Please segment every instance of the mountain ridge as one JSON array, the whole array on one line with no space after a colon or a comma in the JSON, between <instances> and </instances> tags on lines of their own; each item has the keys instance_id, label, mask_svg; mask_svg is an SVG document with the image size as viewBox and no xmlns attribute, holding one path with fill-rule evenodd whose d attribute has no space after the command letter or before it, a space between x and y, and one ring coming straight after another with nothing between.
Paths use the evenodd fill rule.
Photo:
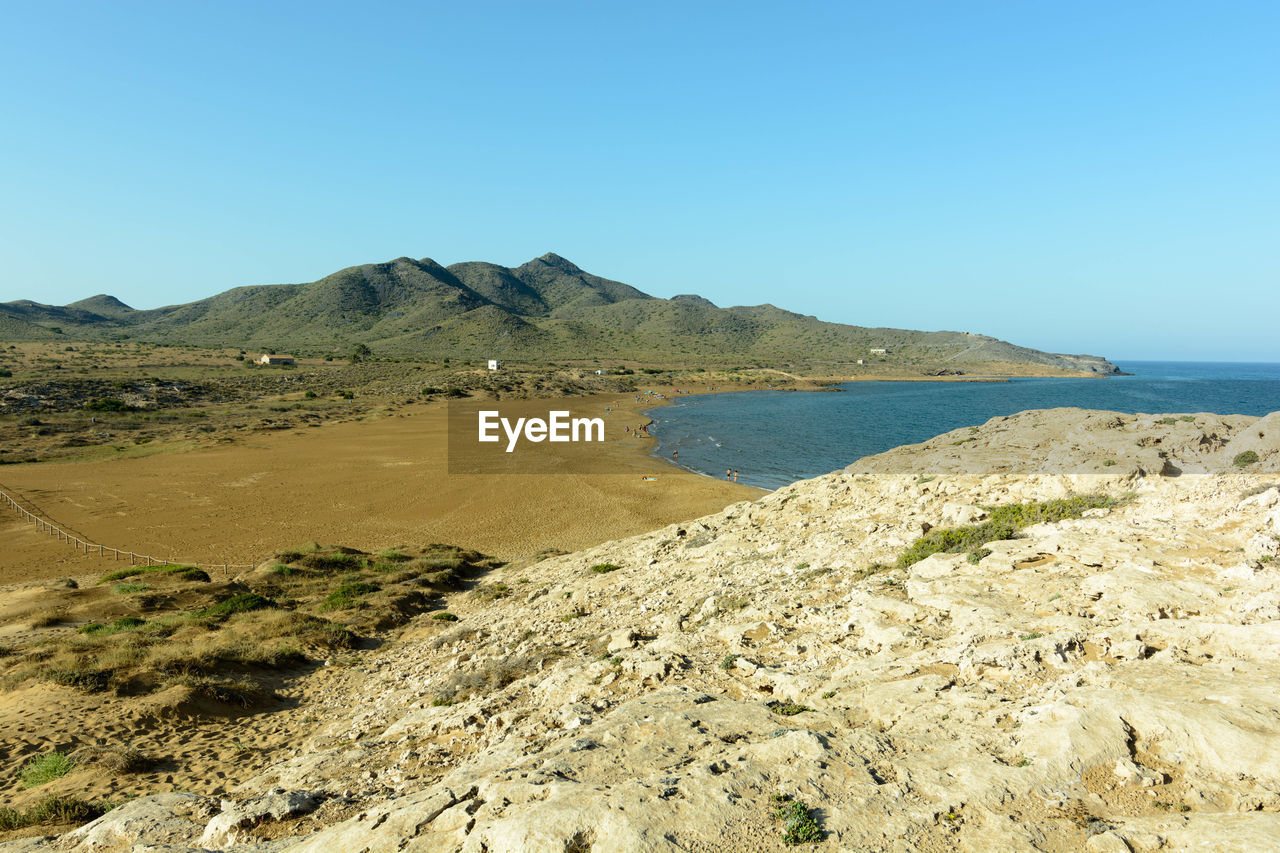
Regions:
<instances>
[{"instance_id":1,"label":"mountain ridge","mask_svg":"<svg viewBox=\"0 0 1280 853\"><path fill-rule=\"evenodd\" d=\"M310 283L239 286L194 302L139 310L103 293L60 307L27 300L0 303L0 334L7 340L133 340L159 343L291 350L304 354L344 354L359 343L387 356L498 358L535 361L583 357L665 362L726 362L855 364L859 361L919 366L1014 363L1103 374L1120 372L1100 356L1047 353L986 336L960 332L878 328L831 323L771 305L718 307L696 293L658 298L627 284L591 274L560 255L548 253L513 268L478 260L444 266L426 256L350 266Z\"/></svg>"}]
</instances>

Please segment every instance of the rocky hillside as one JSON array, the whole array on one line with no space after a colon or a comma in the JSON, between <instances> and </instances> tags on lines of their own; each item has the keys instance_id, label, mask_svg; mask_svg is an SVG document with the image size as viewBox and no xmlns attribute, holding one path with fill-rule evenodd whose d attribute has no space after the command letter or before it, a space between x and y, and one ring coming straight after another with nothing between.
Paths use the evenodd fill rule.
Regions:
<instances>
[{"instance_id":1,"label":"rocky hillside","mask_svg":"<svg viewBox=\"0 0 1280 853\"><path fill-rule=\"evenodd\" d=\"M193 792L136 799L60 840L28 840L8 849L129 849L135 842L215 849L322 851L767 851L789 849L895 851L1048 851L1265 850L1280 847L1280 678L1274 665L1280 628L1280 412L1264 418L1132 415L1058 410L1023 413L877 457L695 521L522 567L449 605L457 623L419 616L399 642L335 682L293 755L219 801ZM1005 522L1012 504L1027 526L976 538ZM1034 507L1063 507L1056 520L1036 524ZM926 556L920 538L952 548Z\"/></svg>"},{"instance_id":2,"label":"rocky hillside","mask_svg":"<svg viewBox=\"0 0 1280 853\"><path fill-rule=\"evenodd\" d=\"M566 259L551 253L514 268L471 261L444 267L429 258L353 266L311 283L239 287L193 303L138 311L110 296L99 295L62 307L22 301L0 304L0 340L125 340L285 351L304 355L349 354L357 344L369 345L378 355L537 361L584 358L636 360L662 364L801 364L852 367L861 358L871 363L937 369L967 365L1007 364L1106 374L1118 369L1100 357L1048 354L983 336L959 332L923 332L834 324L767 305L721 308L694 294L658 299L627 285L588 273Z\"/></svg>"}]
</instances>

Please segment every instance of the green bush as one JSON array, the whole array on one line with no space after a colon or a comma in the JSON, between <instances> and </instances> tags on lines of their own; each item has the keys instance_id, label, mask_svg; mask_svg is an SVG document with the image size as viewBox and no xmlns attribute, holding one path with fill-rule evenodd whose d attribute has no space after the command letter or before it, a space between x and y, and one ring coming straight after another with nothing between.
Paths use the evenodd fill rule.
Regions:
<instances>
[{"instance_id":1,"label":"green bush","mask_svg":"<svg viewBox=\"0 0 1280 853\"><path fill-rule=\"evenodd\" d=\"M600 574L612 572L620 569L621 566L611 563L602 563L590 566L590 571Z\"/></svg>"},{"instance_id":2,"label":"green bush","mask_svg":"<svg viewBox=\"0 0 1280 853\"><path fill-rule=\"evenodd\" d=\"M276 603L270 599L257 593L247 592L235 594L215 604L198 611L194 614L198 618L226 618L233 614L267 608L277 607Z\"/></svg>"},{"instance_id":3,"label":"green bush","mask_svg":"<svg viewBox=\"0 0 1280 853\"><path fill-rule=\"evenodd\" d=\"M796 845L814 843L824 840L825 835L813 816L811 809L802 801L791 799L788 795L776 794L771 797L774 804L773 818L783 823L783 832L782 839L785 845Z\"/></svg>"},{"instance_id":4,"label":"green bush","mask_svg":"<svg viewBox=\"0 0 1280 853\"><path fill-rule=\"evenodd\" d=\"M356 581L343 584L327 596L322 605L323 610L346 609L356 606L362 597L370 593L378 591L379 587L365 582Z\"/></svg>"},{"instance_id":5,"label":"green bush","mask_svg":"<svg viewBox=\"0 0 1280 853\"><path fill-rule=\"evenodd\" d=\"M983 523L952 528L934 528L918 539L897 558L898 568L906 568L935 553L950 553L981 552L986 543L1014 538L1021 528L1040 523L1052 523L1067 519L1078 518L1088 509L1114 506L1115 500L1104 495L1084 495L1041 502L988 507L989 519Z\"/></svg>"},{"instance_id":6,"label":"green bush","mask_svg":"<svg viewBox=\"0 0 1280 853\"><path fill-rule=\"evenodd\" d=\"M1233 466L1240 468L1246 467L1259 461L1259 456L1255 451L1249 450L1241 453L1235 456L1232 462Z\"/></svg>"},{"instance_id":7,"label":"green bush","mask_svg":"<svg viewBox=\"0 0 1280 853\"><path fill-rule=\"evenodd\" d=\"M442 611L432 614L431 619L437 621L450 622L454 622L458 621L458 617L451 613Z\"/></svg>"}]
</instances>

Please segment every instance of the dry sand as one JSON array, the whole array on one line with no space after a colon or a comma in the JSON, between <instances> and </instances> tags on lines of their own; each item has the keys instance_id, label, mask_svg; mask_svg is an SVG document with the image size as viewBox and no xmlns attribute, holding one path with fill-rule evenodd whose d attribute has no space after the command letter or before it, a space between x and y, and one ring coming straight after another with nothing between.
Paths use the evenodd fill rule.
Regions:
<instances>
[{"instance_id":1,"label":"dry sand","mask_svg":"<svg viewBox=\"0 0 1280 853\"><path fill-rule=\"evenodd\" d=\"M24 498L28 506L92 542L183 562L249 564L266 559L276 550L315 541L373 549L404 543L448 542L510 560L530 557L545 549L574 550L716 511L729 503L757 497L761 490L695 475L650 456L654 440L627 436L621 427L645 422L633 397L600 396L560 401L575 412L596 415L618 402L607 421L605 454L615 474L505 475L450 475L447 466L446 404L434 403L407 407L388 417L305 429L259 432L219 447L107 461L27 464L0 469L0 488ZM61 543L5 510L0 516L0 583L96 574L119 564ZM528 401L545 412L553 401Z\"/></svg>"}]
</instances>

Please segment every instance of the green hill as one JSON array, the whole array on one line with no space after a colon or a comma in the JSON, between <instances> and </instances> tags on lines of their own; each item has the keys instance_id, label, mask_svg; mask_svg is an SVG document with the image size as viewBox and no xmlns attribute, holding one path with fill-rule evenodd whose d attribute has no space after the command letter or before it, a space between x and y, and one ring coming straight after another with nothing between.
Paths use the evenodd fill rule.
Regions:
<instances>
[{"instance_id":1,"label":"green hill","mask_svg":"<svg viewBox=\"0 0 1280 853\"><path fill-rule=\"evenodd\" d=\"M591 275L557 254L548 254L512 269L481 261L442 266L430 259L401 258L389 262L349 267L311 283L239 287L193 303L138 311L110 296L99 295L65 306L48 306L26 300L0 304L0 340L124 340L291 351L301 355L344 354L363 342L380 355L533 361L599 359L681 364L849 365L861 358L873 363L942 367L1008 362L1112 374L1117 369L1100 357L1047 354L978 334L874 328L829 323L768 305L720 308L696 294L658 299L623 283Z\"/></svg>"}]
</instances>

